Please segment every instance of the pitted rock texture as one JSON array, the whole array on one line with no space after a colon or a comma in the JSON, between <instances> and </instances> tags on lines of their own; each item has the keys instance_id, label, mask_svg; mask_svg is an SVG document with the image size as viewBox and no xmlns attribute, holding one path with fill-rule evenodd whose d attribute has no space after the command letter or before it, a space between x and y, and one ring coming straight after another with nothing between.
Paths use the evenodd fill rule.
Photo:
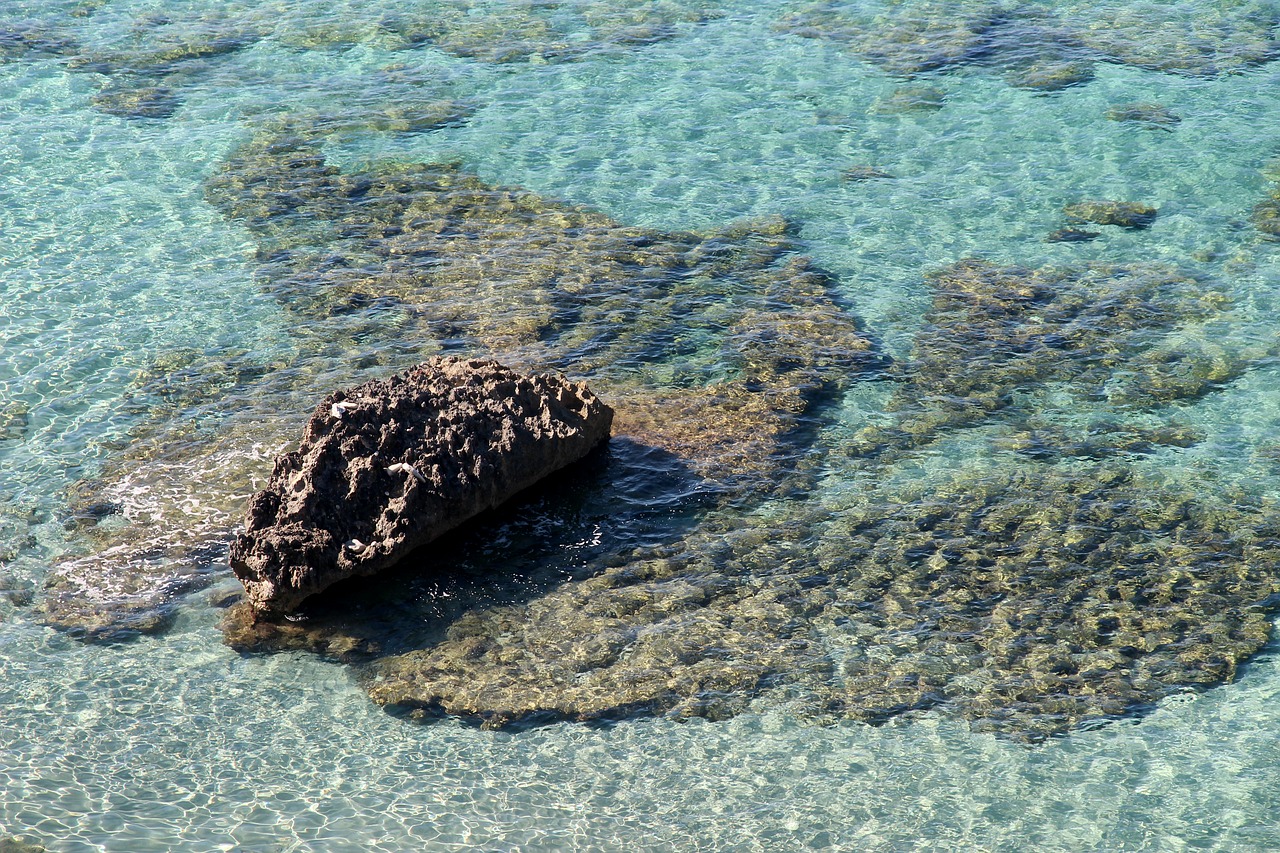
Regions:
<instances>
[{"instance_id":1,"label":"pitted rock texture","mask_svg":"<svg viewBox=\"0 0 1280 853\"><path fill-rule=\"evenodd\" d=\"M551 473L581 458L609 435L613 412L585 387L550 375L522 376L491 360L434 358L402 374L333 393L320 404L307 425L299 449L278 457L269 485L250 500L245 530L231 547L231 566L246 588L248 603L260 614L286 613L310 596L346 578L372 575L466 520L501 503Z\"/></svg>"}]
</instances>

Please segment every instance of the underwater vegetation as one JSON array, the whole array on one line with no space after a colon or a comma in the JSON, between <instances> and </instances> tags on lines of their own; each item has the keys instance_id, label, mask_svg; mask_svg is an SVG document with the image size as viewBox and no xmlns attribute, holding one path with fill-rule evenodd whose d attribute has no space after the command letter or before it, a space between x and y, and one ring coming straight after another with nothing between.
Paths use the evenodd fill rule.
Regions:
<instances>
[{"instance_id":1,"label":"underwater vegetation","mask_svg":"<svg viewBox=\"0 0 1280 853\"><path fill-rule=\"evenodd\" d=\"M1222 3L1215 15L1171 4L1140 4L1119 12L1087 3L965 3L954 0L884 0L874 3L826 0L800 5L781 19L777 28L800 36L834 41L893 75L908 76L975 65L1004 75L1011 85L1049 92L1087 83L1093 78L1092 64L1101 61L1178 74L1212 76L1239 71L1276 58L1275 9L1260 3Z\"/></svg>"}]
</instances>

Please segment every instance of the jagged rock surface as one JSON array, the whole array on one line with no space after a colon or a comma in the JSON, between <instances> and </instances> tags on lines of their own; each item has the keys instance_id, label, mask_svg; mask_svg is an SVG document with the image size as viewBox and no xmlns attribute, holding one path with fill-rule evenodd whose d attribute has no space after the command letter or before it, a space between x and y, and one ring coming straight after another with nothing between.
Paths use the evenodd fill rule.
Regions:
<instances>
[{"instance_id":1,"label":"jagged rock surface","mask_svg":"<svg viewBox=\"0 0 1280 853\"><path fill-rule=\"evenodd\" d=\"M585 387L550 375L522 376L492 361L448 357L432 359L402 374L333 393L320 404L307 425L299 450L278 457L269 485L250 500L245 530L231 547L231 565L246 588L249 603L259 613L283 613L342 579L373 574L466 520L501 503L551 473L581 458L609 435L613 412Z\"/></svg>"}]
</instances>

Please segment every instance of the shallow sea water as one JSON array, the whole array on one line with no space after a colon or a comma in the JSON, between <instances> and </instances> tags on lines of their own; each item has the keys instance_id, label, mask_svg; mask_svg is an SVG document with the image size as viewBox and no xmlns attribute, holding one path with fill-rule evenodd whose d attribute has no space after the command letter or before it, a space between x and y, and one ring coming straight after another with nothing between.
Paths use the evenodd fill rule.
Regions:
<instances>
[{"instance_id":1,"label":"shallow sea water","mask_svg":"<svg viewBox=\"0 0 1280 853\"><path fill-rule=\"evenodd\" d=\"M185 348L289 361L306 329L255 283L254 237L205 202L204 181L257 124L289 111L357 111L425 91L471 104L466 122L423 134L354 133L325 143L330 162L352 168L383 157L425 162L457 158L482 179L593 207L625 223L667 230L711 228L744 217L782 213L799 223L806 252L835 276L840 293L890 355L906 355L928 302L923 273L966 257L1032 266L1087 261L1176 263L1212 281L1235 301L1221 332L1237 344L1275 347L1280 250L1253 229L1249 214L1270 188L1260 169L1280 151L1280 62L1204 77L1098 62L1092 81L1050 94L1011 86L997 70L971 63L904 81L831 39L796 37L775 25L803 3L730 4L704 22L680 21L656 43L589 50L574 60L493 63L368 33L399 5L281 0L263 3L0 0L0 32L24 21L80 42L63 56L29 52L0 63L0 577L8 589L39 588L57 558L78 545L67 519L67 488L98 473L152 415L132 399L134 376L160 354ZM206 592L185 599L168 633L115 644L85 644L45 626L20 597L0 602L0 836L19 836L51 851L750 850L1264 850L1280 848L1280 676L1274 641L1226 686L1167 697L1147 713L1027 745L985 734L942 712L885 723L817 725L767 699L728 721L641 719L593 728L563 722L520 732L487 732L448 718L422 727L373 706L349 668L298 652L246 657L226 648ZM1192 471L1280 498L1280 478L1254 451L1280 437L1280 372L1266 359L1233 383L1178 410L1205 438L1191 448L1159 451L1136 465ZM92 108L103 76L72 68L78 53L121 49L150 27L191 33L217 24L261 34L241 50L197 60L169 117L126 118ZM841 468L841 448L884 408L888 387L856 384L832 414L820 440L833 459L811 501L835 507L864 484ZM1152 229L1107 232L1092 243L1044 243L1070 201L1093 197L1142 200L1161 210ZM492 3L468 5L469 15L527 7L555 22L568 44L590 44L573 5ZM1113 104L1159 101L1182 118L1173 129L1105 120ZM1202 1L1179 4L1170 28L1215 12L1265 22L1275 7ZM942 107L901 113L885 106L901 86L933 86ZM914 462L927 476L970 452L941 442ZM295 35L323 27L348 42L301 50ZM842 170L863 164L895 175L894 180L841 181Z\"/></svg>"}]
</instances>

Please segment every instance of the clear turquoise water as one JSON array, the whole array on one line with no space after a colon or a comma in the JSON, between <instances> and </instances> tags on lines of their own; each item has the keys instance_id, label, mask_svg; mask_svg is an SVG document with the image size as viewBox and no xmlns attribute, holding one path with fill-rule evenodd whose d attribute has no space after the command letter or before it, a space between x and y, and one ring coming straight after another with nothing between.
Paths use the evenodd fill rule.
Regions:
<instances>
[{"instance_id":1,"label":"clear turquoise water","mask_svg":"<svg viewBox=\"0 0 1280 853\"><path fill-rule=\"evenodd\" d=\"M148 413L126 404L135 372L174 348L289 358L300 330L252 281L254 239L205 204L202 182L263 116L288 110L360 108L423 91L475 104L465 125L407 137L373 134L336 140L326 149L333 163L458 158L485 179L592 206L628 223L666 229L711 227L740 217L783 212L800 222L809 253L838 276L840 291L891 352L905 353L927 303L921 272L969 256L1033 265L1079 260L1177 262L1214 280L1237 300L1225 331L1235 342L1274 345L1280 254L1247 224L1268 186L1258 170L1280 150L1280 64L1208 79L1099 63L1093 82L1048 96L1013 87L987 68L965 67L924 81L946 93L941 110L896 114L879 108L902 83L829 41L797 38L773 28L789 4L757 2L701 24L679 24L673 39L562 63L491 64L356 36L344 50L292 50L289 34L322 24L358 34L395 4L110 2L85 18L80 4L0 1L0 21L37 21L78 38L86 49L120 49L143 16L164 11L176 32L207 15L266 35L247 49L210 60L188 79L172 117L131 121L91 109L101 77L68 71L65 58L30 56L0 65L0 407L28 412L20 436L0 442L0 523L6 584L38 584L75 539L64 526L66 487L97 472ZM224 647L206 596L192 596L171 633L122 645L85 646L42 626L32 609L0 601L0 830L58 850L724 850L839 849L1262 850L1278 848L1280 668L1265 652L1232 685L1164 700L1151 714L1028 747L979 734L942 714L884 725L816 727L769 703L727 722L640 720L598 731L564 723L517 734L482 732L451 721L419 728L378 711L344 667L298 653L245 658ZM1179 414L1208 436L1198 447L1149 459L1277 490L1250 451L1280 435L1279 375L1266 363ZM1045 244L1064 203L1090 196L1140 199L1161 208L1157 226L1081 244ZM887 389L872 384L851 392L824 438L833 449L883 407ZM1172 132L1104 120L1111 104L1159 100L1183 118ZM1214 9L1258 16L1265 8L1186 2L1170 27ZM835 465L814 501L836 503L855 484ZM899 176L894 181L840 182L841 169L868 164Z\"/></svg>"}]
</instances>

